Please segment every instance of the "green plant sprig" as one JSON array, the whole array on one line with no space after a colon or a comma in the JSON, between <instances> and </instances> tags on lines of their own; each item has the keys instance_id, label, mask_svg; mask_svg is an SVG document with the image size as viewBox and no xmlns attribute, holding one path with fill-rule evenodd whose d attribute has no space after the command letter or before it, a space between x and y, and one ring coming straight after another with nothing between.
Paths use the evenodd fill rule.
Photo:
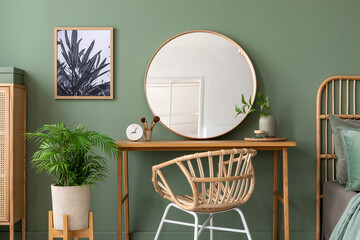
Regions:
<instances>
[{"instance_id":1,"label":"green plant sprig","mask_svg":"<svg viewBox=\"0 0 360 240\"><path fill-rule=\"evenodd\" d=\"M250 95L249 102L247 103L243 94L242 95L242 103L243 105L241 109L236 103L235 108L235 109L237 113L235 117L236 117L240 114L246 114L247 112L250 113L255 111L255 109L251 109L249 108L251 108L251 97ZM248 108L249 109L251 110L248 111Z\"/></svg>"},{"instance_id":2,"label":"green plant sprig","mask_svg":"<svg viewBox=\"0 0 360 240\"><path fill-rule=\"evenodd\" d=\"M255 103L260 107L260 110L256 110L255 108L251 108L251 95L248 102L247 103L243 94L242 95L242 102L243 106L240 108L236 103L235 107L235 110L237 113L235 117L236 117L240 114L245 114L257 111L261 112L260 113L260 117L266 116L270 114L271 114L271 109L269 105L269 98L264 96L263 93L259 92L256 97L260 100Z\"/></svg>"},{"instance_id":3,"label":"green plant sprig","mask_svg":"<svg viewBox=\"0 0 360 240\"><path fill-rule=\"evenodd\" d=\"M56 179L54 183L59 186L95 185L96 182L105 180L108 172L105 158L93 152L94 147L110 157L115 157L119 154L114 140L102 134L92 131L85 130L84 126L79 125L74 129L69 128L63 123L60 124L45 125L33 133L25 133L28 139L39 145L39 150L34 153L31 159L32 166L39 172L44 172L49 175L54 175Z\"/></svg>"}]
</instances>

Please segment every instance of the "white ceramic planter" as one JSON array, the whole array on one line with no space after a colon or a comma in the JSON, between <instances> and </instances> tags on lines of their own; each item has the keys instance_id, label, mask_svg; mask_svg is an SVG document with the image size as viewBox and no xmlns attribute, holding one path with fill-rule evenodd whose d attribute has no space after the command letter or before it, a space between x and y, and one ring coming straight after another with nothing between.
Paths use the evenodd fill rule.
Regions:
<instances>
[{"instance_id":1,"label":"white ceramic planter","mask_svg":"<svg viewBox=\"0 0 360 240\"><path fill-rule=\"evenodd\" d=\"M63 215L68 214L68 220L69 230L80 230L88 228L90 205L90 186L67 186L69 187L51 185L52 200L54 228L59 230L63 230Z\"/></svg>"},{"instance_id":2,"label":"white ceramic planter","mask_svg":"<svg viewBox=\"0 0 360 240\"><path fill-rule=\"evenodd\" d=\"M275 118L271 115L265 115L267 116L260 117L259 122L259 129L265 131L265 137L269 137L272 138L276 136L276 122Z\"/></svg>"}]
</instances>

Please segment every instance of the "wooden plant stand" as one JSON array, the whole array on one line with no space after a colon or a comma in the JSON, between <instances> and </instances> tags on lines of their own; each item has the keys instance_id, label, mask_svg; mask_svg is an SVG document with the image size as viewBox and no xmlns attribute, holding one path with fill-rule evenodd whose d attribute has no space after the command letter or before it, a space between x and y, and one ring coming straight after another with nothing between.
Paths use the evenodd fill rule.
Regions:
<instances>
[{"instance_id":1,"label":"wooden plant stand","mask_svg":"<svg viewBox=\"0 0 360 240\"><path fill-rule=\"evenodd\" d=\"M78 230L73 230L75 231L68 230L68 215L63 215L63 230L58 230L53 228L53 212L49 210L49 221L48 219L49 225L49 240L54 240L54 238L63 238L63 240L70 240L74 238L74 240L79 240L79 238L89 238L89 240L94 240L94 218L93 220L94 213L92 212L89 213L89 225L88 229Z\"/></svg>"}]
</instances>

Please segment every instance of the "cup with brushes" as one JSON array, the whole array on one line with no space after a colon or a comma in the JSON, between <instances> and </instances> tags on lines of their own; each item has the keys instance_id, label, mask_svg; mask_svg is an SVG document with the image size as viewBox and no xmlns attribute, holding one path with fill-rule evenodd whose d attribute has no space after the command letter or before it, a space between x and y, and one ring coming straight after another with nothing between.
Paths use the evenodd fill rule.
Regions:
<instances>
[{"instance_id":1,"label":"cup with brushes","mask_svg":"<svg viewBox=\"0 0 360 240\"><path fill-rule=\"evenodd\" d=\"M148 122L147 122L145 117L141 118L141 121L143 125L144 131L144 137L145 141L151 141L151 137L153 128L154 128L157 123L158 122L160 121L160 117L156 116L155 117L154 115L153 120L151 123L150 128L149 127Z\"/></svg>"}]
</instances>

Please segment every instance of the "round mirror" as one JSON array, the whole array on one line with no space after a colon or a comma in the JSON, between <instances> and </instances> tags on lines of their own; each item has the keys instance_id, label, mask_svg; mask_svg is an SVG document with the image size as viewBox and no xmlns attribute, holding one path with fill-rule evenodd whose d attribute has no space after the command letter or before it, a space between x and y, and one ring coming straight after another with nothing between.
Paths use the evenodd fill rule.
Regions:
<instances>
[{"instance_id":1,"label":"round mirror","mask_svg":"<svg viewBox=\"0 0 360 240\"><path fill-rule=\"evenodd\" d=\"M180 34L168 40L155 52L148 65L145 77L145 92L149 106L153 114L159 116L163 125L180 136L195 139L206 139L220 136L230 131L240 124L247 114L241 114L236 117L235 104L242 105L242 93L247 101L251 98L251 105L255 99L256 89L256 78L253 66L245 51L235 42L229 38L218 33L207 31L193 31Z\"/></svg>"}]
</instances>

